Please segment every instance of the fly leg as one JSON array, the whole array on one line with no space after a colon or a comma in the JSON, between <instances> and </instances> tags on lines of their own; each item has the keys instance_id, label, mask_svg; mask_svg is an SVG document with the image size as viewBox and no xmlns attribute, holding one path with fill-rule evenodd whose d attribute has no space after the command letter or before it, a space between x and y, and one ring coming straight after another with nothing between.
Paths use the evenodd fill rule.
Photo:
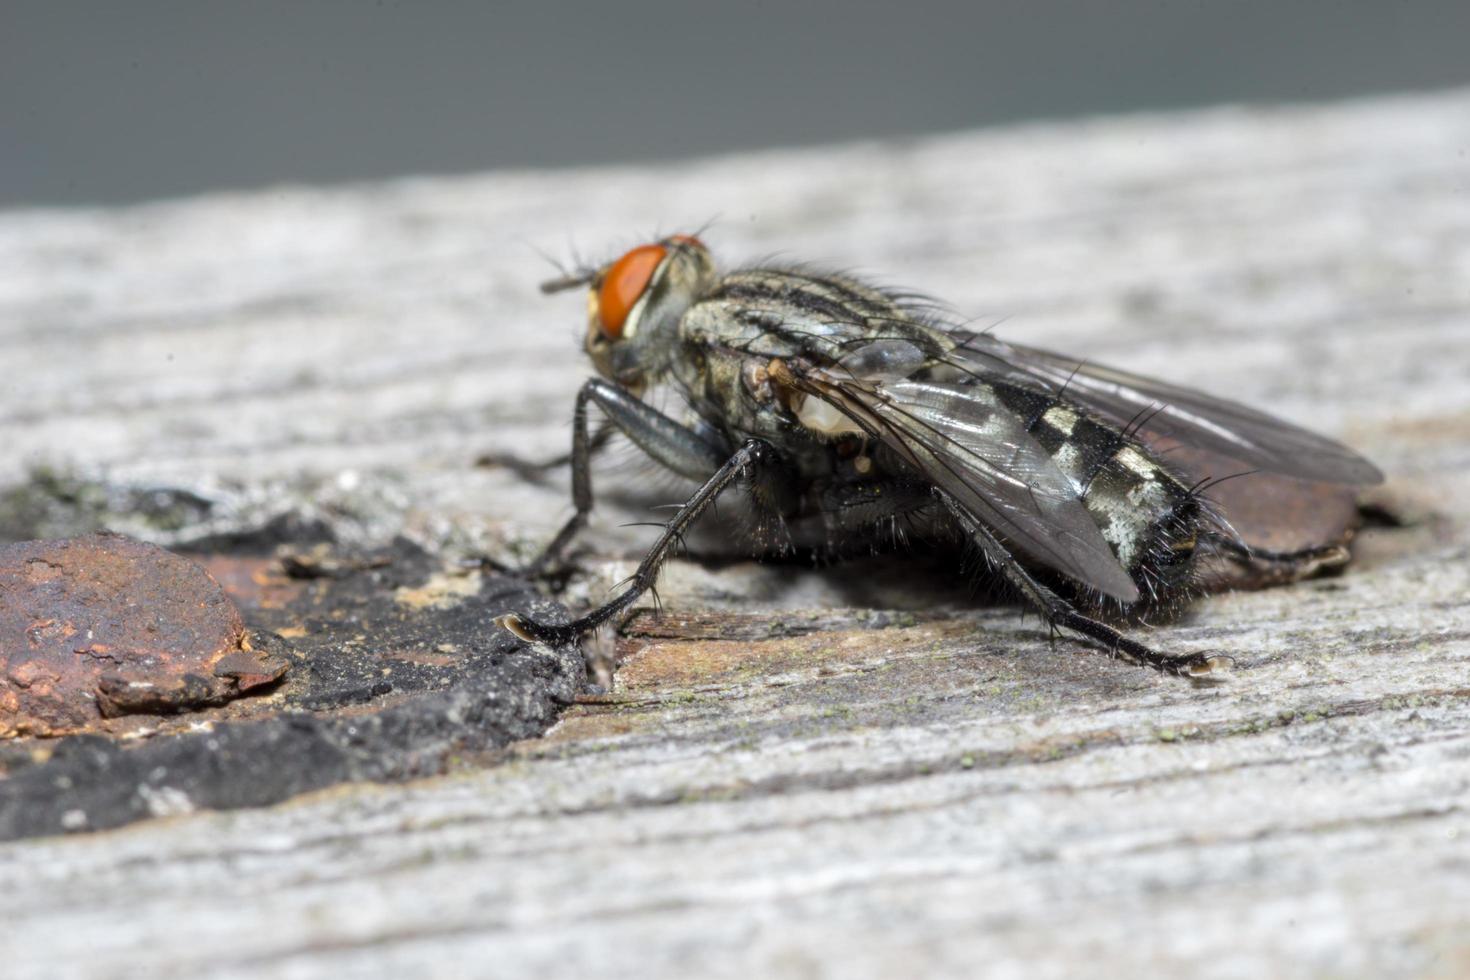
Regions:
<instances>
[{"instance_id":1,"label":"fly leg","mask_svg":"<svg viewBox=\"0 0 1470 980\"><path fill-rule=\"evenodd\" d=\"M1068 601L1037 580L1025 569L988 528L976 521L946 494L936 489L935 494L980 548L992 566L1040 612L1051 626L1069 630L1104 644L1117 656L1171 675L1189 677L1204 675L1229 664L1229 658L1206 654L1168 655L1155 650L1127 637L1114 628L1082 614Z\"/></svg>"},{"instance_id":2,"label":"fly leg","mask_svg":"<svg viewBox=\"0 0 1470 980\"><path fill-rule=\"evenodd\" d=\"M476 459L475 466L508 469L523 479L537 483L544 482L548 473L572 462L572 453L564 453L553 458L539 461L526 459L514 453L485 453ZM609 442L614 430L612 425L605 418L591 434L589 454L595 454Z\"/></svg>"},{"instance_id":3,"label":"fly leg","mask_svg":"<svg viewBox=\"0 0 1470 980\"><path fill-rule=\"evenodd\" d=\"M570 456L572 471L572 494L575 512L536 559L523 572L534 577L556 560L586 523L594 502L590 471L590 458L597 439L589 436L588 403L594 401L603 412L609 425L620 430L653 459L670 470L695 480L704 481L720 467L726 455L697 433L645 404L628 390L601 379L590 379L579 392L574 411L572 448Z\"/></svg>"},{"instance_id":4,"label":"fly leg","mask_svg":"<svg viewBox=\"0 0 1470 980\"><path fill-rule=\"evenodd\" d=\"M1250 581L1262 584L1294 582L1308 577L1323 569L1342 565L1350 560L1351 554L1344 545L1338 544L1311 547L1290 551L1276 551L1251 547L1234 537L1223 534L1202 535L1202 540L1244 568L1253 571L1257 577Z\"/></svg>"},{"instance_id":5,"label":"fly leg","mask_svg":"<svg viewBox=\"0 0 1470 980\"><path fill-rule=\"evenodd\" d=\"M743 475L753 476L774 461L774 451L763 441L751 439L726 460L680 508L665 525L661 534L623 590L612 599L580 618L564 626L542 624L513 613L498 617L495 622L523 639L560 646L573 643L582 635L608 622L629 607L654 585L660 568L683 533L703 514L722 492Z\"/></svg>"},{"instance_id":6,"label":"fly leg","mask_svg":"<svg viewBox=\"0 0 1470 980\"><path fill-rule=\"evenodd\" d=\"M836 484L823 492L820 507L826 527L826 553L833 557L846 557L905 549L914 540L935 541L953 536L953 531L946 510L936 502L930 483L889 477Z\"/></svg>"}]
</instances>

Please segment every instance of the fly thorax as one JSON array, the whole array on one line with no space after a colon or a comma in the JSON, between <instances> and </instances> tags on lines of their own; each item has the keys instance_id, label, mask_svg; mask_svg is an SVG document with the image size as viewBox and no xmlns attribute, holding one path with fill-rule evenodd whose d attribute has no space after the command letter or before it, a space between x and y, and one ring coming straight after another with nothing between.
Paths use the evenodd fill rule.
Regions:
<instances>
[{"instance_id":1,"label":"fly thorax","mask_svg":"<svg viewBox=\"0 0 1470 980\"><path fill-rule=\"evenodd\" d=\"M671 375L683 390L689 403L697 413L735 439L752 436L770 439L774 431L772 427L774 403L762 393L759 382L752 388L752 358L740 352L685 336L670 366Z\"/></svg>"}]
</instances>

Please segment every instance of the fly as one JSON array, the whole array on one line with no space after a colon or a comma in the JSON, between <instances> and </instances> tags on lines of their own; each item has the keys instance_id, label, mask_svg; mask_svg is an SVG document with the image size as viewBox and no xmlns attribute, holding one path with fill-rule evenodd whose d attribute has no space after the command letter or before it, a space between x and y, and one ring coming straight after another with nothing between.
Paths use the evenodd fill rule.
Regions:
<instances>
[{"instance_id":1,"label":"fly","mask_svg":"<svg viewBox=\"0 0 1470 980\"><path fill-rule=\"evenodd\" d=\"M611 599L567 625L546 624L512 613L496 621L523 639L564 646L616 618L651 588L671 549L724 491L743 486L759 517L758 553L772 555L805 552L826 559L906 545L950 553L968 547L1051 626L1099 642L1115 655L1180 677L1208 674L1229 660L1209 653L1170 654L1154 650L1103 621L1147 609L1176 606L1214 583L1289 580L1346 560L1350 522L1272 547L1301 515L1352 499L1352 488L1382 481L1377 467L1335 442L1236 403L1156 380L1001 340L948 323L926 303L849 278L794 268L753 268L721 275L700 239L680 234L632 249L611 263L543 284L545 293L588 286L587 352L599 376L586 381L576 400L571 464L574 513L531 568L547 569L582 529L592 507L590 405L658 464L701 484L667 523L629 582ZM671 386L689 407L685 419L664 414L642 400L650 388Z\"/></svg>"}]
</instances>

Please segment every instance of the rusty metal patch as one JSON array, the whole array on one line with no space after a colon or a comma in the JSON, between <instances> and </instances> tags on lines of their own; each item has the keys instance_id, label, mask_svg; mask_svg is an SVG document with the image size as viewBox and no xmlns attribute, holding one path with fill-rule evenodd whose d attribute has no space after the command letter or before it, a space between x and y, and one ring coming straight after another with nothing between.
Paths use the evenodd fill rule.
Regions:
<instances>
[{"instance_id":1,"label":"rusty metal patch","mask_svg":"<svg viewBox=\"0 0 1470 980\"><path fill-rule=\"evenodd\" d=\"M241 653L291 665L279 680L246 696L184 713L99 717L85 734L56 738L20 737L0 742L0 839L114 827L139 819L200 809L265 805L343 781L399 779L429 775L488 756L513 740L543 733L584 686L584 665L577 651L532 648L490 625L495 616L513 609L535 608L542 616L565 618L565 611L523 580L449 562L403 541L367 552L330 548L278 551L275 543L193 556L198 579L218 582L241 613L250 649L227 650L241 620L222 618L229 625L210 634L225 651L210 667L248 684L252 667L231 658ZM200 600L180 585L176 596Z\"/></svg>"},{"instance_id":2,"label":"rusty metal patch","mask_svg":"<svg viewBox=\"0 0 1470 980\"><path fill-rule=\"evenodd\" d=\"M72 540L24 542L0 548L0 737L64 735L95 729L101 720L131 714L170 714L224 703L245 692L277 681L289 666L285 658L251 649L239 611L214 579L196 563L155 546L119 535L102 533Z\"/></svg>"}]
</instances>

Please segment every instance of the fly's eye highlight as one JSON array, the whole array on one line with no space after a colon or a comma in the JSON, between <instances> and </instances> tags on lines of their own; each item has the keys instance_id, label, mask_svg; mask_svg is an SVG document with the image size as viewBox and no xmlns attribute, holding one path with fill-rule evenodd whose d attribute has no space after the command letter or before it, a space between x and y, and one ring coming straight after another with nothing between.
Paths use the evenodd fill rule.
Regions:
<instances>
[{"instance_id":1,"label":"fly's eye highlight","mask_svg":"<svg viewBox=\"0 0 1470 980\"><path fill-rule=\"evenodd\" d=\"M632 249L612 264L604 276L598 290L598 313L602 332L611 341L622 337L629 313L647 289L655 273L667 254L667 248L660 244L649 244Z\"/></svg>"}]
</instances>

